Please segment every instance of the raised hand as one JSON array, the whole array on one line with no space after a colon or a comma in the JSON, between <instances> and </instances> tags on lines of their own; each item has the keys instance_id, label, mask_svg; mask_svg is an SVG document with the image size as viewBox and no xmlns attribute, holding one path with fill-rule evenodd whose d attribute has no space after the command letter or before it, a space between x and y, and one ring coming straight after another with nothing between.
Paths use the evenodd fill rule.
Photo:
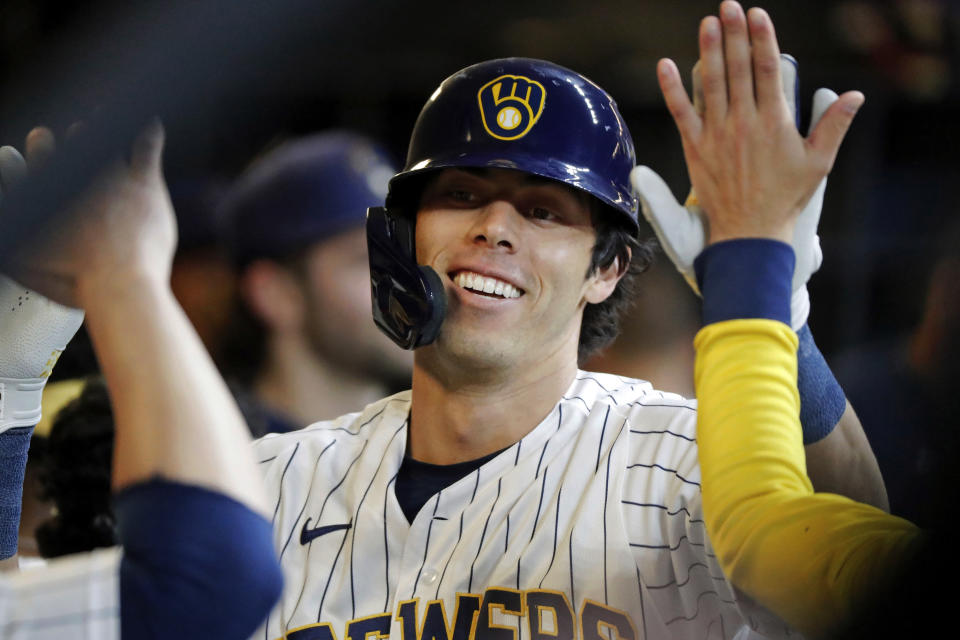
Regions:
<instances>
[{"instance_id":1,"label":"raised hand","mask_svg":"<svg viewBox=\"0 0 960 640\"><path fill-rule=\"evenodd\" d=\"M781 88L779 50L772 22L764 10L754 7L746 16L738 2L727 0L720 7L721 18L710 16L702 21L699 34L702 82L705 108L701 117L685 92L676 65L667 58L658 63L658 78L668 107L681 134L684 151L693 186L709 222L708 243L741 237L771 237L791 243L795 221L831 168L841 141L864 98L859 92L846 92L829 107L806 139L801 136Z\"/></svg>"},{"instance_id":2,"label":"raised hand","mask_svg":"<svg viewBox=\"0 0 960 640\"><path fill-rule=\"evenodd\" d=\"M46 234L42 243L37 242L7 263L12 276L23 284L40 292L58 302L72 306L87 306L92 296L98 296L123 283L134 283L143 279L151 282L168 281L176 237L176 223L161 170L163 130L156 122L144 130L132 144L128 161L118 161L79 201L71 211L57 218L57 225ZM33 164L53 152L54 142L52 133L43 128L36 128L27 137L27 164Z\"/></svg>"},{"instance_id":3,"label":"raised hand","mask_svg":"<svg viewBox=\"0 0 960 640\"><path fill-rule=\"evenodd\" d=\"M41 393L46 380L60 355L83 321L83 311L56 303L0 273L0 396L0 433L19 427L33 427L41 418ZM27 163L14 147L5 146L0 149L0 198L27 175ZM48 146L42 132L28 137L28 155L33 163L42 161Z\"/></svg>"}]
</instances>

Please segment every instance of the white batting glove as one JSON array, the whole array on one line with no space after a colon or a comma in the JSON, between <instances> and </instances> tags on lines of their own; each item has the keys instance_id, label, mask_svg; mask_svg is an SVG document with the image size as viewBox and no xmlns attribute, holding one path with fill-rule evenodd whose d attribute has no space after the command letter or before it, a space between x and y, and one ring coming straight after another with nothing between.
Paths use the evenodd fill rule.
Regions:
<instances>
[{"instance_id":1,"label":"white batting glove","mask_svg":"<svg viewBox=\"0 0 960 640\"><path fill-rule=\"evenodd\" d=\"M637 166L630 174L631 183L639 198L644 216L653 228L665 252L696 294L700 296L693 265L695 259L705 247L707 232L707 220L692 189L684 206L679 204L662 178L649 167ZM796 256L791 304L791 326L798 331L807 321L810 305L806 284L810 277L822 265L822 252L817 231L826 183L825 177L797 219L792 245ZM781 57L781 74L787 104L793 107L796 121L798 110L795 90L796 82L796 64L790 57ZM837 93L821 87L814 95L809 133L829 106L837 99ZM694 70L694 104L702 114L702 97L699 88L699 76Z\"/></svg>"},{"instance_id":2,"label":"white batting glove","mask_svg":"<svg viewBox=\"0 0 960 640\"><path fill-rule=\"evenodd\" d=\"M15 427L32 427L40 421L42 390L59 356L83 322L83 311L60 305L0 274L0 434ZM6 190L26 173L26 166L22 157L13 147L0 147L0 185Z\"/></svg>"}]
</instances>

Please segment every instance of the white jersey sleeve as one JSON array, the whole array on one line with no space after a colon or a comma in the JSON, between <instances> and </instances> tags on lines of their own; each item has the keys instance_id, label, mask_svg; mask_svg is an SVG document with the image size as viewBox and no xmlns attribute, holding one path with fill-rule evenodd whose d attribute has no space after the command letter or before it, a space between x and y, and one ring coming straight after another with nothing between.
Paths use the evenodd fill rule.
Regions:
<instances>
[{"instance_id":1,"label":"white jersey sleeve","mask_svg":"<svg viewBox=\"0 0 960 640\"><path fill-rule=\"evenodd\" d=\"M0 637L4 640L61 640L65 638L81 640L117 640L120 636L119 568L122 555L120 548L114 547L70 556L52 561L43 567L17 572L0 573Z\"/></svg>"}]
</instances>

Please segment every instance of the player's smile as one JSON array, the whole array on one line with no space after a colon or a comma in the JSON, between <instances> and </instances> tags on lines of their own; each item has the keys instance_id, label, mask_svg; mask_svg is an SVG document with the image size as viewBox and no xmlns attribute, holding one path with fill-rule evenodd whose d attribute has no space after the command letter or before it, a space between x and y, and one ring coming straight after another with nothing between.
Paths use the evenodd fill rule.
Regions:
<instances>
[{"instance_id":1,"label":"player's smile","mask_svg":"<svg viewBox=\"0 0 960 640\"><path fill-rule=\"evenodd\" d=\"M523 289L513 283L505 277L485 271L466 269L456 269L449 272L448 276L455 285L472 294L494 299L507 300L521 297L525 293Z\"/></svg>"}]
</instances>

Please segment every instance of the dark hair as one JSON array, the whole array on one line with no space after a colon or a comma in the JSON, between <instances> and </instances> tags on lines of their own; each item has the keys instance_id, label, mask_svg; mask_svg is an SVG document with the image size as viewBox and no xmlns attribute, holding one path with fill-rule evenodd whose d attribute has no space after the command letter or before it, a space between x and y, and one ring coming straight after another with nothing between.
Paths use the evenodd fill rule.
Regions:
<instances>
[{"instance_id":1,"label":"dark hair","mask_svg":"<svg viewBox=\"0 0 960 640\"><path fill-rule=\"evenodd\" d=\"M41 556L50 558L116 544L115 520L111 504L110 474L113 451L114 422L106 386L100 378L92 378L85 384L80 396L66 404L53 421L39 475L43 498L52 501L56 508L56 515L36 528L36 538Z\"/></svg>"},{"instance_id":2,"label":"dark hair","mask_svg":"<svg viewBox=\"0 0 960 640\"><path fill-rule=\"evenodd\" d=\"M620 318L638 297L638 276L648 269L654 259L654 240L639 241L633 231L618 221L623 214L592 200L591 216L597 238L592 254L587 276L609 266L619 257L619 268L623 276L610 296L599 304L587 304L584 310L578 346L578 362L582 363L597 351L609 345L618 335Z\"/></svg>"}]
</instances>

